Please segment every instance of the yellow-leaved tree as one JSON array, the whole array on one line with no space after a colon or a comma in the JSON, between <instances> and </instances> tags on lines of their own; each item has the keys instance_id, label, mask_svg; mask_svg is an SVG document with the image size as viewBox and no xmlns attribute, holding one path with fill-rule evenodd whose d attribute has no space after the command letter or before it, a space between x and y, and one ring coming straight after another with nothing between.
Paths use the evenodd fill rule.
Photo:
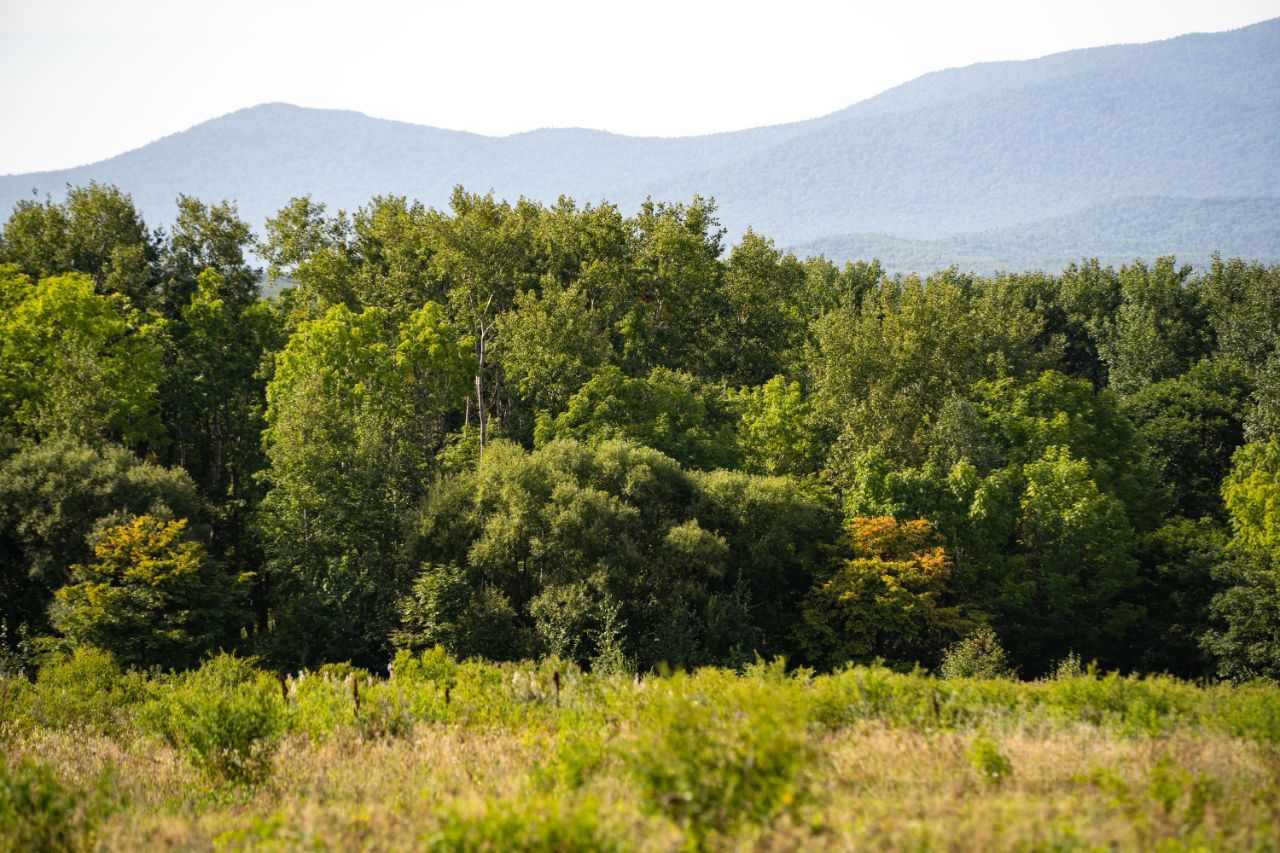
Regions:
<instances>
[{"instance_id":1,"label":"yellow-leaved tree","mask_svg":"<svg viewBox=\"0 0 1280 853\"><path fill-rule=\"evenodd\" d=\"M50 614L52 626L74 646L89 645L112 651L123 664L182 668L194 665L207 653L226 646L236 637L247 616L239 604L247 576L232 577L208 557L202 545L188 537L186 520L174 521L143 515L101 531L94 546L96 561L71 567L71 583L57 590Z\"/></svg>"},{"instance_id":2,"label":"yellow-leaved tree","mask_svg":"<svg viewBox=\"0 0 1280 853\"><path fill-rule=\"evenodd\" d=\"M835 666L848 661L866 661L879 657L901 660L929 658L953 634L961 618L955 609L944 605L944 593L953 565L931 523L924 519L900 521L888 516L851 518L847 523L841 545L845 554L831 575L817 581L806 599L801 639L813 661Z\"/></svg>"}]
</instances>

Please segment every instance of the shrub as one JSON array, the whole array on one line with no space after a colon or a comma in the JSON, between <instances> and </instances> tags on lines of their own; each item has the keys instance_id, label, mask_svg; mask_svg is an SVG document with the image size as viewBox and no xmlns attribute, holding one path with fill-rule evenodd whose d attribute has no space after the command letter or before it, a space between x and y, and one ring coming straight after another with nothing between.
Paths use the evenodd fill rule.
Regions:
<instances>
[{"instance_id":1,"label":"shrub","mask_svg":"<svg viewBox=\"0 0 1280 853\"><path fill-rule=\"evenodd\" d=\"M998 746L992 741L983 736L978 736L973 741L970 752L970 761L982 780L990 784L999 784L1013 775L1013 765L1009 758L999 750Z\"/></svg>"},{"instance_id":2,"label":"shrub","mask_svg":"<svg viewBox=\"0 0 1280 853\"><path fill-rule=\"evenodd\" d=\"M404 693L393 683L378 681L366 681L358 687L360 700L355 716L356 724L361 736L365 738L400 737L409 734L412 730L414 720Z\"/></svg>"},{"instance_id":3,"label":"shrub","mask_svg":"<svg viewBox=\"0 0 1280 853\"><path fill-rule=\"evenodd\" d=\"M443 816L439 828L421 840L423 849L445 851L607 851L624 849L626 845L611 837L601 825L598 805L590 800L567 804L562 797L533 798L489 800L479 812L450 811Z\"/></svg>"},{"instance_id":4,"label":"shrub","mask_svg":"<svg viewBox=\"0 0 1280 853\"><path fill-rule=\"evenodd\" d=\"M455 683L459 667L458 662L446 652L442 646L436 645L416 655L407 650L398 651L390 667L394 678L412 681L428 681L442 687Z\"/></svg>"},{"instance_id":5,"label":"shrub","mask_svg":"<svg viewBox=\"0 0 1280 853\"><path fill-rule=\"evenodd\" d=\"M24 760L15 766L10 766L0 757L0 851L54 851L88 849L92 846L94 830L101 815L101 796L65 785L46 765Z\"/></svg>"},{"instance_id":6,"label":"shrub","mask_svg":"<svg viewBox=\"0 0 1280 853\"><path fill-rule=\"evenodd\" d=\"M289 681L286 720L288 730L306 735L314 742L324 741L340 727L353 725L354 719L354 707L349 691L340 680L313 672L304 672Z\"/></svg>"},{"instance_id":7,"label":"shrub","mask_svg":"<svg viewBox=\"0 0 1280 853\"><path fill-rule=\"evenodd\" d=\"M1052 680L1059 680L1082 677L1092 671L1086 668L1079 655L1073 651L1068 654L1054 666L1051 676Z\"/></svg>"},{"instance_id":8,"label":"shrub","mask_svg":"<svg viewBox=\"0 0 1280 853\"><path fill-rule=\"evenodd\" d=\"M228 654L222 654L207 661L199 670L177 677L172 684L147 710L145 718L152 727L196 766L215 778L249 782L258 780L266 773L286 720L278 683L268 674L255 670L248 661Z\"/></svg>"},{"instance_id":9,"label":"shrub","mask_svg":"<svg viewBox=\"0 0 1280 853\"><path fill-rule=\"evenodd\" d=\"M620 606L612 600L606 600L602 607L601 627L597 637L597 651L591 662L591 671L595 674L604 676L615 675L632 675L636 669L634 659L626 654L624 646L623 631L627 625L619 618Z\"/></svg>"},{"instance_id":10,"label":"shrub","mask_svg":"<svg viewBox=\"0 0 1280 853\"><path fill-rule=\"evenodd\" d=\"M815 748L791 683L762 685L757 678L741 678L720 670L705 670L692 677L680 675L650 685L654 693L641 712L637 728L626 751L627 761L652 807L668 815L700 841L709 836L731 832L746 823L762 823L797 804L804 794L799 771L809 763Z\"/></svg>"},{"instance_id":11,"label":"shrub","mask_svg":"<svg viewBox=\"0 0 1280 853\"><path fill-rule=\"evenodd\" d=\"M982 626L964 639L950 646L944 654L938 671L943 679L971 678L1011 678L1014 673L1008 662L1006 653L994 631L989 626Z\"/></svg>"},{"instance_id":12,"label":"shrub","mask_svg":"<svg viewBox=\"0 0 1280 853\"><path fill-rule=\"evenodd\" d=\"M137 673L123 673L111 652L83 645L66 654L56 655L47 660L38 672L32 693L31 716L33 722L50 727L82 726L101 731L113 731L120 726L125 708L143 700L146 690L145 678Z\"/></svg>"}]
</instances>

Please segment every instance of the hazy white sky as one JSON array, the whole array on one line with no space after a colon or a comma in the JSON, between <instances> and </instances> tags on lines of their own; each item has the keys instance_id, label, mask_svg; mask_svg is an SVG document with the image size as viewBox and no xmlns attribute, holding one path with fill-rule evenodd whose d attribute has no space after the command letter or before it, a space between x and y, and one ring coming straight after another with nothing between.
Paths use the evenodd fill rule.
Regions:
<instances>
[{"instance_id":1,"label":"hazy white sky","mask_svg":"<svg viewBox=\"0 0 1280 853\"><path fill-rule=\"evenodd\" d=\"M929 71L989 60L1030 58L1071 48L1159 39L1193 31L1222 31L1280 15L1280 0L962 0L861 2L649 0L625 3L602 0L457 0L450 2L395 0L206 0L0 0L0 174L65 167L102 159L232 110L268 101L357 110L375 116L497 135L550 126L581 126L639 135L683 135L777 123L823 115Z\"/></svg>"}]
</instances>

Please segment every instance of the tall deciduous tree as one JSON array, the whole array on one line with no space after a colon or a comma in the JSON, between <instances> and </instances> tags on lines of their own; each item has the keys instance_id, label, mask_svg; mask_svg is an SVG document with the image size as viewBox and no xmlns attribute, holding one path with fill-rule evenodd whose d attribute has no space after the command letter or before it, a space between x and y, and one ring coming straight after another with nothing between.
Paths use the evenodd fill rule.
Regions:
<instances>
[{"instance_id":1,"label":"tall deciduous tree","mask_svg":"<svg viewBox=\"0 0 1280 853\"><path fill-rule=\"evenodd\" d=\"M758 387L743 389L733 396L742 410L738 431L738 441L746 467L758 473L774 475L804 475L812 472L820 465L821 429L813 416L812 407L804 395L799 383L778 375Z\"/></svg>"},{"instance_id":2,"label":"tall deciduous tree","mask_svg":"<svg viewBox=\"0 0 1280 853\"><path fill-rule=\"evenodd\" d=\"M1217 626L1204 637L1204 648L1217 659L1219 672L1226 677L1241 679L1263 677L1280 680L1280 439L1274 437L1265 442L1250 443L1237 450L1222 492L1230 517L1234 536L1231 543L1232 559L1220 566L1220 577L1226 588L1214 599L1211 608Z\"/></svg>"},{"instance_id":3,"label":"tall deciduous tree","mask_svg":"<svg viewBox=\"0 0 1280 853\"><path fill-rule=\"evenodd\" d=\"M492 353L499 328L498 319L512 304L516 294L530 288L538 280L534 238L539 208L523 200L515 206L497 202L491 194L484 196L468 194L458 186L451 199L452 217L434 211L431 225L435 250L432 263L447 287L447 305L454 322L467 331L474 353L473 399L481 449L487 444L490 418L497 408L499 373Z\"/></svg>"},{"instance_id":4,"label":"tall deciduous tree","mask_svg":"<svg viewBox=\"0 0 1280 853\"><path fill-rule=\"evenodd\" d=\"M714 339L717 360L715 371L725 381L733 385L756 385L791 368L799 359L804 330L802 300L806 271L794 255L781 253L771 241L749 230L731 251L725 263L722 288L724 304Z\"/></svg>"},{"instance_id":5,"label":"tall deciduous tree","mask_svg":"<svg viewBox=\"0 0 1280 853\"><path fill-rule=\"evenodd\" d=\"M441 438L439 413L457 403L463 378L472 372L470 357L445 323L441 308L432 302L410 317L399 335L379 308L355 313L338 304L317 320L302 322L278 358L267 393L265 448L272 465L266 477L270 488L259 514L281 646L302 661L338 656L372 660L384 648L394 616L394 604L407 583L399 545L406 513L426 490L432 453Z\"/></svg>"},{"instance_id":6,"label":"tall deciduous tree","mask_svg":"<svg viewBox=\"0 0 1280 853\"><path fill-rule=\"evenodd\" d=\"M177 319L199 289L199 277L207 270L213 270L221 279L222 297L232 311L240 312L256 302L259 296L260 271L249 264L246 253L255 242L250 226L240 218L236 206L228 201L210 205L190 196L178 195L177 215L164 248L164 265L163 304L169 316Z\"/></svg>"},{"instance_id":7,"label":"tall deciduous tree","mask_svg":"<svg viewBox=\"0 0 1280 853\"><path fill-rule=\"evenodd\" d=\"M1093 326L1099 354L1108 369L1109 386L1122 395L1132 394L1151 382L1176 377L1208 352L1207 322L1198 294L1187 286L1191 270L1190 266L1177 267L1173 257L1163 257L1150 267L1140 261L1122 268L1119 273L1120 303L1114 315L1097 318Z\"/></svg>"},{"instance_id":8,"label":"tall deciduous tree","mask_svg":"<svg viewBox=\"0 0 1280 853\"><path fill-rule=\"evenodd\" d=\"M139 308L151 307L156 295L159 240L147 228L129 196L116 187L91 182L88 186L68 188L64 202L28 200L18 203L0 235L0 262L16 263L32 280L69 273L81 273L92 278L96 291L102 294L119 293Z\"/></svg>"},{"instance_id":9,"label":"tall deciduous tree","mask_svg":"<svg viewBox=\"0 0 1280 853\"><path fill-rule=\"evenodd\" d=\"M946 400L982 379L1032 375L1056 361L1057 353L1036 346L1043 322L1024 307L1013 291L997 288L974 289L952 274L942 274L925 282L916 278L890 283L865 298L860 309L846 303L824 316L817 324L818 352L813 364L818 406L839 434L833 465L837 481L841 480L840 466L866 449L879 446L892 457L906 464L918 463L927 456L929 428Z\"/></svg>"}]
</instances>

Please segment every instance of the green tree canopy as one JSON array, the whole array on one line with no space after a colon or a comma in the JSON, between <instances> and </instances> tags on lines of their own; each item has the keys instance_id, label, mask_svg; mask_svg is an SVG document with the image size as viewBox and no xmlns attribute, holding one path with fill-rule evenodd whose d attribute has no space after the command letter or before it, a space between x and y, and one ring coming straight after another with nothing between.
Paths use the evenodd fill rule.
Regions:
<instances>
[{"instance_id":1,"label":"green tree canopy","mask_svg":"<svg viewBox=\"0 0 1280 853\"><path fill-rule=\"evenodd\" d=\"M574 438L582 441L615 438L627 438L661 451L689 467L704 469L735 466L737 453L734 431L734 405L723 388L708 385L683 372L656 367L643 380L629 377L616 367L607 367L572 395L565 410L554 418L544 417L536 429L535 442L543 444L557 438Z\"/></svg>"},{"instance_id":2,"label":"green tree canopy","mask_svg":"<svg viewBox=\"0 0 1280 853\"><path fill-rule=\"evenodd\" d=\"M402 519L425 491L431 475L432 455L443 436L442 413L457 403L472 367L466 346L457 340L438 305L429 303L411 316L398 334L382 309L370 308L357 313L337 304L316 320L302 322L276 360L274 375L267 387L265 449L271 464L259 525L267 552L268 579L284 631L303 633L278 639L308 661L344 650L348 657L364 658L384 648L394 616L393 604L406 584L399 546Z\"/></svg>"},{"instance_id":3,"label":"green tree canopy","mask_svg":"<svg viewBox=\"0 0 1280 853\"><path fill-rule=\"evenodd\" d=\"M27 289L0 320L0 421L7 432L33 438L62 434L93 440L113 438L132 444L159 438L162 432L157 396L163 371L161 339L163 326L131 308L124 298L96 294L92 280L81 273L42 279ZM13 300L14 286L6 285L6 300Z\"/></svg>"},{"instance_id":4,"label":"green tree canopy","mask_svg":"<svg viewBox=\"0 0 1280 853\"><path fill-rule=\"evenodd\" d=\"M92 557L90 539L96 530L130 516L147 515L167 519L190 519L194 530L207 534L205 507L193 482L182 469L169 469L142 461L122 447L110 445L94 448L63 437L24 447L0 462L0 615L8 629L8 642L36 636L45 631L47 606L54 590L64 585L70 565L89 562Z\"/></svg>"},{"instance_id":5,"label":"green tree canopy","mask_svg":"<svg viewBox=\"0 0 1280 853\"><path fill-rule=\"evenodd\" d=\"M817 322L817 356L813 363L819 410L834 424L839 436L832 462L837 480L842 479L841 464L863 450L878 446L905 464L919 464L927 454L927 435L944 402L957 393L966 393L977 380L1033 375L1056 362L1057 353L1035 347L1043 325L1009 290L993 288L975 289L953 274L942 274L925 281L915 278L885 284L880 290L867 294L860 307L844 303Z\"/></svg>"},{"instance_id":6,"label":"green tree canopy","mask_svg":"<svg viewBox=\"0 0 1280 853\"><path fill-rule=\"evenodd\" d=\"M114 186L91 182L87 187L69 187L64 202L30 200L19 202L0 233L0 263L14 263L33 280L70 273L81 273L91 278L98 294L117 293L129 299L135 307L146 308L155 301L157 281L153 270L159 256L159 241L148 230L129 196Z\"/></svg>"},{"instance_id":7,"label":"green tree canopy","mask_svg":"<svg viewBox=\"0 0 1280 853\"><path fill-rule=\"evenodd\" d=\"M424 595L414 614L429 613L443 588L453 590L456 614L481 601L489 614L503 601L513 609L525 640L542 652L555 645L588 663L601 649L600 634L611 620L621 627L623 650L643 668L664 660L677 665L788 651L787 627L821 557L819 544L829 532L827 510L788 481L727 472L691 475L658 451L615 438L592 445L561 439L528 454L506 441L491 444L474 470L440 482L424 506L419 525L418 557L425 566ZM466 626L433 622L432 637L465 636ZM471 592L454 589L463 577Z\"/></svg>"}]
</instances>

